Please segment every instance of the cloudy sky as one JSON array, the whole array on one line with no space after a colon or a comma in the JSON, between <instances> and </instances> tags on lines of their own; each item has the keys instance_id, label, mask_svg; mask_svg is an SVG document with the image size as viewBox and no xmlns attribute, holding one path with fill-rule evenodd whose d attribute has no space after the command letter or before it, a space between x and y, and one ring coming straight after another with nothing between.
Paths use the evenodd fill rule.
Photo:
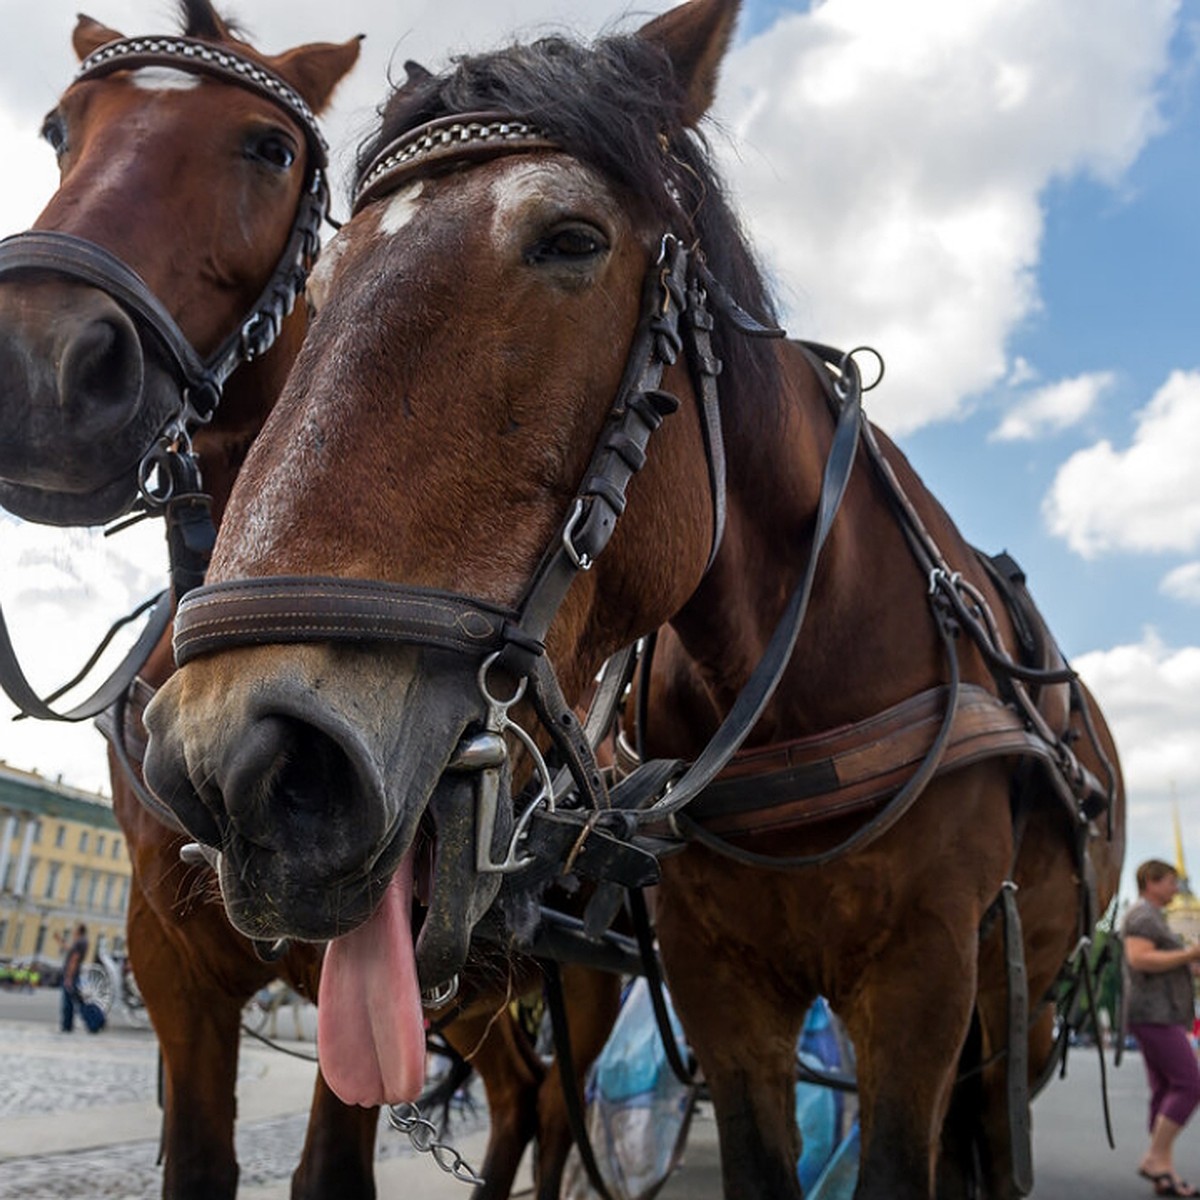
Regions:
<instances>
[{"instance_id":1,"label":"cloudy sky","mask_svg":"<svg viewBox=\"0 0 1200 1200\"><path fill-rule=\"evenodd\" d=\"M887 385L868 397L871 416L893 433L975 543L1019 558L1062 646L1097 693L1118 735L1131 796L1131 861L1172 851L1170 798L1177 795L1192 872L1200 868L1200 468L1200 154L1200 4L1186 0L745 0L736 47L725 65L713 139L794 334L843 345L874 344L888 360ZM363 61L339 94L326 129L343 165L404 58L442 65L450 54L549 31L596 32L630 27L669 6L659 0L622 10L608 0L339 0L230 0L229 6L266 50L366 33ZM160 585L160 534L148 528L106 543L95 533L50 533L0 518L0 600L35 682L49 686L66 677L122 607ZM52 153L36 138L40 122L73 71L69 41L74 5L0 1L0 163L0 235L26 228L56 185ZM0 704L0 759L90 788L108 788L98 734L9 721ZM93 16L131 35L175 29L170 0L84 0Z\"/></svg>"}]
</instances>

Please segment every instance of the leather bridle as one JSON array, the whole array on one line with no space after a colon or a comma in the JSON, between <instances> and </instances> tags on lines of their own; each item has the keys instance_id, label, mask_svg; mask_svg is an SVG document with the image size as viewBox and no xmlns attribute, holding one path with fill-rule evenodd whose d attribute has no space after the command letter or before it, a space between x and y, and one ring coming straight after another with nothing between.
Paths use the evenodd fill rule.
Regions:
<instances>
[{"instance_id":1,"label":"leather bridle","mask_svg":"<svg viewBox=\"0 0 1200 1200\"><path fill-rule=\"evenodd\" d=\"M328 149L311 108L295 88L255 60L235 50L203 40L180 36L128 38L106 43L81 62L74 83L102 78L115 72L150 67L169 67L249 90L275 104L299 125L307 146L307 173L287 243L273 274L248 313L212 353L203 358L138 273L105 248L76 235L55 231L26 231L0 241L0 279L22 272L41 271L67 277L104 291L158 344L178 387L180 402L144 455L138 467L139 504L147 512L161 512L167 518L172 590L177 599L202 582L215 534L190 433L210 421L218 407L225 382L240 365L264 355L275 342L304 285L320 246L320 227L328 215L329 195L326 177ZM83 702L63 713L37 695L20 668L0 613L0 685L25 716L79 722L107 710L129 687L169 623L172 609L171 591L163 591L137 641L110 677Z\"/></svg>"},{"instance_id":2,"label":"leather bridle","mask_svg":"<svg viewBox=\"0 0 1200 1200\"><path fill-rule=\"evenodd\" d=\"M608 543L626 504L628 483L645 462L650 437L680 403L660 386L665 369L684 357L692 374L701 415L713 508L712 562L720 543L724 520L724 456L716 382L721 365L712 353L710 300L743 335L778 337L782 331L764 326L742 311L711 276L701 255L667 232L645 280L643 311L620 386L580 488L518 605L510 609L471 597L382 581L302 576L232 580L198 588L181 603L176 619L175 651L180 666L210 652L237 646L314 642L379 642L432 646L465 654L481 662L479 682L487 713L483 730L463 740L448 769L496 771L503 760L502 733L515 728L505 713L514 698L498 703L488 688L488 672L497 661L522 682L570 777L553 779L543 767L537 793L523 808L505 859L493 863L486 828L480 834L479 870L507 873L532 868L534 856L518 852L518 838L539 846L538 857L557 865L567 858L586 875L590 858L604 875L636 886L657 876L655 857L632 838L642 816L613 806L584 728L565 699L545 652L545 637L574 579L593 564ZM559 149L542 131L504 114L482 113L430 122L389 145L365 171L356 197L356 211L421 174L510 154ZM841 415L801 609L806 608L817 558L845 488L859 434L861 380L851 357L826 354L836 366ZM687 773L689 794L699 790L736 750L752 728L790 657L795 630L752 682L751 695L696 772ZM679 763L649 771L656 789L640 778L642 800L683 772ZM556 804L575 785L570 809Z\"/></svg>"}]
</instances>

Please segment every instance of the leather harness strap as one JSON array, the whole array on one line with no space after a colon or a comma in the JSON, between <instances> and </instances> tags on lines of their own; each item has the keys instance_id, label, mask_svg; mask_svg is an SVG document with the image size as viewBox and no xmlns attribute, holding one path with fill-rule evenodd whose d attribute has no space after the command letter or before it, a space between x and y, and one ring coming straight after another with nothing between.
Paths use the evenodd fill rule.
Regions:
<instances>
[{"instance_id":1,"label":"leather harness strap","mask_svg":"<svg viewBox=\"0 0 1200 1200\"><path fill-rule=\"evenodd\" d=\"M740 751L688 808L688 815L713 833L743 836L778 832L870 810L901 788L933 745L949 701L949 689L943 686L927 690L858 723L766 747ZM984 687L964 683L936 775L992 757L1007 755L1030 756L1052 765L1056 759L1042 740L1028 729L1020 715ZM617 743L617 770L626 775L639 764L635 752L622 736Z\"/></svg>"}]
</instances>

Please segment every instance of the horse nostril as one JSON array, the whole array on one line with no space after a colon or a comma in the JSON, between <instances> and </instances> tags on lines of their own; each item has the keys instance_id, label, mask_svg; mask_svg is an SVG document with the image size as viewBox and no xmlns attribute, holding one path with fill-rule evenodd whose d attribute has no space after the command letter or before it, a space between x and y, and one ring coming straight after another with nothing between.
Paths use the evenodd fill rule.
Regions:
<instances>
[{"instance_id":1,"label":"horse nostril","mask_svg":"<svg viewBox=\"0 0 1200 1200\"><path fill-rule=\"evenodd\" d=\"M349 816L356 795L355 772L346 754L331 737L295 718L273 715L259 718L241 741L226 770L221 773L220 788L231 823L242 837L266 849L279 850L318 846L329 837L332 821Z\"/></svg>"},{"instance_id":2,"label":"horse nostril","mask_svg":"<svg viewBox=\"0 0 1200 1200\"><path fill-rule=\"evenodd\" d=\"M86 424L109 425L115 416L122 425L137 411L143 387L144 359L136 327L128 317L114 307L112 311L83 325L62 347L59 371L59 392L65 409L76 420Z\"/></svg>"}]
</instances>

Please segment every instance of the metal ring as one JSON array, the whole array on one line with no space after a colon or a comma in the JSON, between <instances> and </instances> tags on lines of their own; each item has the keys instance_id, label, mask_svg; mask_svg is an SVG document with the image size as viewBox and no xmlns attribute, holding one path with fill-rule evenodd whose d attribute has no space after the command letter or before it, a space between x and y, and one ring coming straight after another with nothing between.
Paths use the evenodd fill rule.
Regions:
<instances>
[{"instance_id":1,"label":"metal ring","mask_svg":"<svg viewBox=\"0 0 1200 1200\"><path fill-rule=\"evenodd\" d=\"M503 651L496 651L487 657L482 664L477 675L477 682L483 698L487 704L501 710L505 711L518 701L524 694L528 684L528 676L522 676L512 696L507 701L501 701L492 694L487 686L487 675L491 667L501 655Z\"/></svg>"},{"instance_id":2,"label":"metal ring","mask_svg":"<svg viewBox=\"0 0 1200 1200\"><path fill-rule=\"evenodd\" d=\"M859 375L860 389L864 394L876 388L883 380L886 368L884 360L880 352L873 347L865 344L854 347L843 354L839 364L839 370L844 372L847 363L852 363ZM878 364L878 373L869 385L862 383L862 371L854 360L854 356L860 353L868 354L874 358Z\"/></svg>"}]
</instances>

